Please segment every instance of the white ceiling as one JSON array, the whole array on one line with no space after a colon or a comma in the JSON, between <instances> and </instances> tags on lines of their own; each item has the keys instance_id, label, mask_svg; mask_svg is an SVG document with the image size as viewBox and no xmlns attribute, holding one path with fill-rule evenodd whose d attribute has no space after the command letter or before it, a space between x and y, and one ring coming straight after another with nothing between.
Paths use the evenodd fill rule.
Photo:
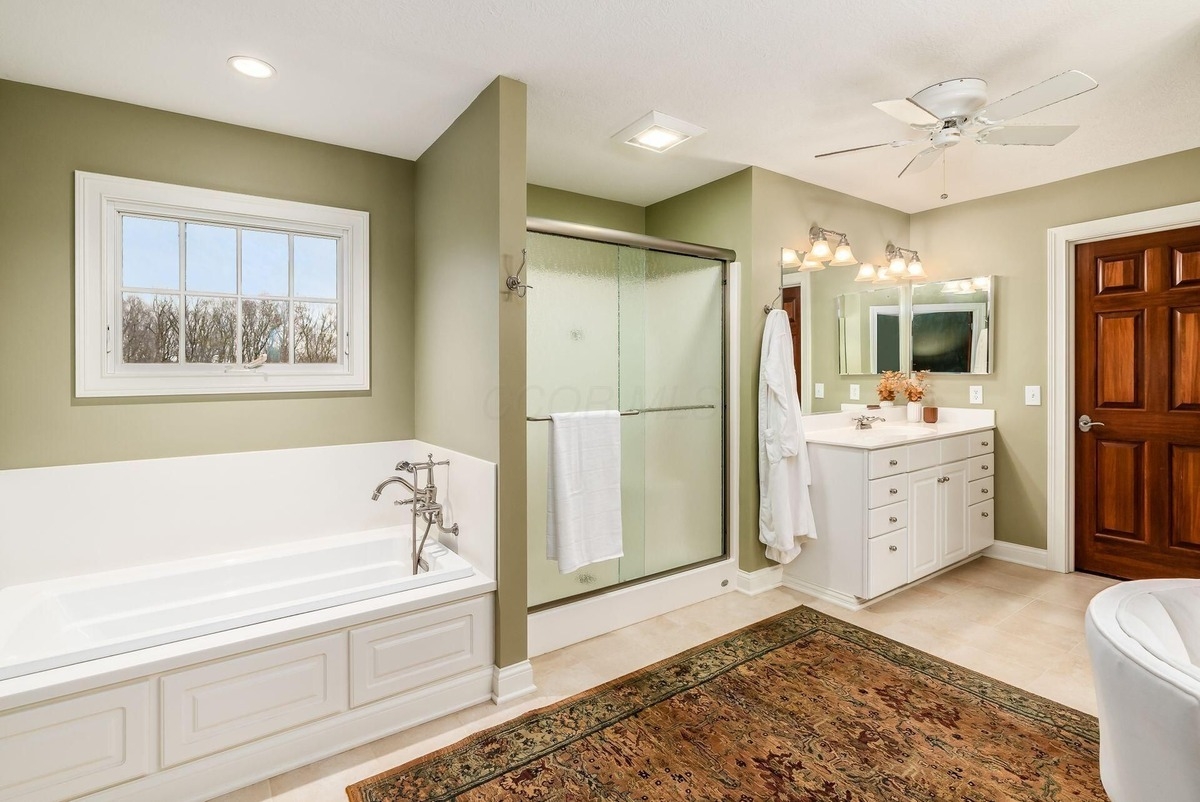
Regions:
<instances>
[{"instance_id":1,"label":"white ceiling","mask_svg":"<svg viewBox=\"0 0 1200 802\"><path fill-rule=\"evenodd\" d=\"M414 159L419 156L497 74L509 75L529 85L529 181L645 206L752 164L910 212L1026 187L1200 146L1200 4L1193 0L869 0L603 0L453 0L405 2L394 0L0 0L0 76ZM995 100L1067 69L1082 69L1100 82L1100 89L1021 119L1022 123L1079 123L1083 128L1055 148L1007 148L964 143L948 153L946 202L941 200L942 170L895 178L916 149L883 149L817 162L815 153L905 137L907 128L871 107L872 101L909 95L931 83L960 76L984 77ZM616 144L608 137L652 109L702 125L709 133L661 155ZM260 55L279 70L277 78L258 83L229 71L224 61L232 54Z\"/></svg>"}]
</instances>

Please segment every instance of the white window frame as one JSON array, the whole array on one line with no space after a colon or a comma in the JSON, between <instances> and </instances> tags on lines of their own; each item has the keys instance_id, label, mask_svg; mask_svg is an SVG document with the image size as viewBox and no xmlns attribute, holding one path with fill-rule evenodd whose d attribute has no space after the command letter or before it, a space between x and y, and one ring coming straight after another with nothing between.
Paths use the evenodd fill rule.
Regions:
<instances>
[{"instance_id":1,"label":"white window frame","mask_svg":"<svg viewBox=\"0 0 1200 802\"><path fill-rule=\"evenodd\" d=\"M268 393L369 390L369 214L365 212L79 171L75 173L76 195L75 327L76 397ZM269 229L338 238L341 357L338 364L269 364L250 369L237 365L180 364L128 365L120 363L121 217L126 214L178 218L193 221Z\"/></svg>"}]
</instances>

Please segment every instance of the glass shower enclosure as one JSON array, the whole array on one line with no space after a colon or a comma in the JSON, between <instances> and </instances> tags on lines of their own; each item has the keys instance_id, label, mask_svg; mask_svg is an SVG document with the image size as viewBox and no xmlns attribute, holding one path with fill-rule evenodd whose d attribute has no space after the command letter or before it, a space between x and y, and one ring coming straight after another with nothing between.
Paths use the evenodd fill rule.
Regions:
<instances>
[{"instance_id":1,"label":"glass shower enclosure","mask_svg":"<svg viewBox=\"0 0 1200 802\"><path fill-rule=\"evenodd\" d=\"M527 393L529 606L534 611L725 558L728 549L725 510L725 264L723 260L555 234L529 232L527 239ZM623 558L586 566L564 576L546 555L548 413L620 409Z\"/></svg>"}]
</instances>

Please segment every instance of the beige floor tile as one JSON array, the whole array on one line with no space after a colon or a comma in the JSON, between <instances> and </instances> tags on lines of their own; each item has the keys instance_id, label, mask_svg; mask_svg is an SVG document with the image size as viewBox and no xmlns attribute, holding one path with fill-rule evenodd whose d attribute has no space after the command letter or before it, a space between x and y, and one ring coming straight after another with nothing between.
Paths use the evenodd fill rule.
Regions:
<instances>
[{"instance_id":1,"label":"beige floor tile","mask_svg":"<svg viewBox=\"0 0 1200 802\"><path fill-rule=\"evenodd\" d=\"M274 777L270 778L271 799L286 802L311 802L338 799L339 793L344 799L344 790L347 785L380 772L387 767L380 764L372 747L368 745L351 750Z\"/></svg>"},{"instance_id":2,"label":"beige floor tile","mask_svg":"<svg viewBox=\"0 0 1200 802\"><path fill-rule=\"evenodd\" d=\"M268 802L272 797L269 781L264 781L212 799L208 802Z\"/></svg>"},{"instance_id":3,"label":"beige floor tile","mask_svg":"<svg viewBox=\"0 0 1200 802\"><path fill-rule=\"evenodd\" d=\"M1025 634L1054 641L1062 638L1083 639L1084 613L1080 610L1041 599L1037 599L998 623L997 628L1019 634Z\"/></svg>"}]
</instances>

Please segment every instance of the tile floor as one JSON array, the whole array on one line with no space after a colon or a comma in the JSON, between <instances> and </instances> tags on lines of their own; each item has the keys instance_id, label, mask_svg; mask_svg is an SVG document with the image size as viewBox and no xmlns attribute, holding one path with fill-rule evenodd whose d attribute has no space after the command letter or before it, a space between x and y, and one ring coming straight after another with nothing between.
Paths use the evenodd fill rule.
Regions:
<instances>
[{"instance_id":1,"label":"tile floor","mask_svg":"<svg viewBox=\"0 0 1200 802\"><path fill-rule=\"evenodd\" d=\"M778 589L753 597L732 593L533 659L538 693L502 706L486 703L275 777L219 798L219 802L344 802L346 786L453 743L474 732L587 689L701 643L803 603L932 654L1073 707L1095 714L1093 680L1083 640L1083 611L1092 596L1115 581L1083 574L1063 575L982 558L855 613L786 589Z\"/></svg>"}]
</instances>

